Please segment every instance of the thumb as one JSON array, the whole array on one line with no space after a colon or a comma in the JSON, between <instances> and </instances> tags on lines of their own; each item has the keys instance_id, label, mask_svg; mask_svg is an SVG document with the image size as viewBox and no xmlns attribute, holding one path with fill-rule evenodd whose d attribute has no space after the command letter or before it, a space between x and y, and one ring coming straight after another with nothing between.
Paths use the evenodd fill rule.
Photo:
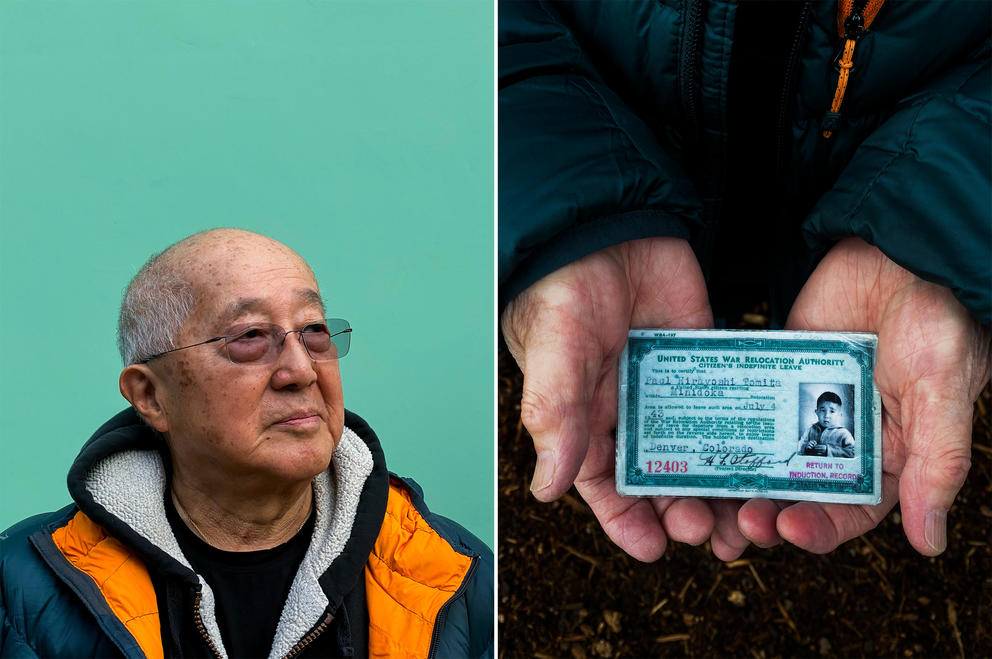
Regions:
<instances>
[{"instance_id":1,"label":"thumb","mask_svg":"<svg viewBox=\"0 0 992 659\"><path fill-rule=\"evenodd\" d=\"M537 462L531 488L535 497L543 502L558 499L571 486L585 458L589 443L589 409L595 385L597 366L582 356L582 352L553 341L547 341L530 347L527 352L521 406L521 420L532 436L537 456Z\"/></svg>"},{"instance_id":2,"label":"thumb","mask_svg":"<svg viewBox=\"0 0 992 659\"><path fill-rule=\"evenodd\" d=\"M918 389L904 408L908 413L909 424L902 427L906 435L907 457L900 479L900 503L905 533L912 545L922 554L933 556L943 552L947 544L947 518L948 512L970 469L971 463L972 406L970 398L963 396L956 397L927 395Z\"/></svg>"},{"instance_id":3,"label":"thumb","mask_svg":"<svg viewBox=\"0 0 992 659\"><path fill-rule=\"evenodd\" d=\"M609 357L614 350L619 354L630 320L630 287L625 260L617 249L610 248L587 256L541 279L512 300L502 313L501 324L507 345L524 374L520 419L532 436L537 454L537 464L531 488L536 498L543 501L555 500L571 486L585 458L589 444L590 410L598 382L615 359Z\"/></svg>"}]
</instances>

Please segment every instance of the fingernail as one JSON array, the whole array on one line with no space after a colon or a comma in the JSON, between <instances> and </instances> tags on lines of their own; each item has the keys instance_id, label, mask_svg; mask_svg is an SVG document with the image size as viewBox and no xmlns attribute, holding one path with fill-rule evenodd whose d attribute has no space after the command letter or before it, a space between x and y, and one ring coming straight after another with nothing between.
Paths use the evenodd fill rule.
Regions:
<instances>
[{"instance_id":1,"label":"fingernail","mask_svg":"<svg viewBox=\"0 0 992 659\"><path fill-rule=\"evenodd\" d=\"M538 453L536 466L531 485L531 491L537 493L551 486L553 482L554 472L554 463L553 456L547 451Z\"/></svg>"},{"instance_id":2,"label":"fingernail","mask_svg":"<svg viewBox=\"0 0 992 659\"><path fill-rule=\"evenodd\" d=\"M947 510L931 510L926 514L925 521L925 539L930 548L937 553L943 552L946 548L946 524Z\"/></svg>"}]
</instances>

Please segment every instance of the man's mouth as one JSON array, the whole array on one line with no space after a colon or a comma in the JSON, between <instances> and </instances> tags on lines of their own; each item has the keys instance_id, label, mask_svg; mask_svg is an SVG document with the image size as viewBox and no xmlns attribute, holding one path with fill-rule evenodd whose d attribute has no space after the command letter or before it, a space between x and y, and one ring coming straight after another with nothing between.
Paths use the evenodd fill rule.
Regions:
<instances>
[{"instance_id":1,"label":"man's mouth","mask_svg":"<svg viewBox=\"0 0 992 659\"><path fill-rule=\"evenodd\" d=\"M276 422L274 425L280 425L296 427L304 427L310 425L319 423L322 419L316 412L306 412L295 413Z\"/></svg>"}]
</instances>

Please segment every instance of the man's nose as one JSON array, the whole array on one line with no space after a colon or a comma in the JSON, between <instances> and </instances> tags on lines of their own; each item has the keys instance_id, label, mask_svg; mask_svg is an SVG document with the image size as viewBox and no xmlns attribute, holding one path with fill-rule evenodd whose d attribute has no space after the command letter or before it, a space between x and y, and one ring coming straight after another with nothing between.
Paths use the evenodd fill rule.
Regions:
<instances>
[{"instance_id":1,"label":"man's nose","mask_svg":"<svg viewBox=\"0 0 992 659\"><path fill-rule=\"evenodd\" d=\"M274 388L279 389L290 387L302 388L308 386L316 381L317 375L314 363L306 349L299 332L288 333L284 338L280 353L276 362L277 367L272 376L272 384Z\"/></svg>"}]
</instances>

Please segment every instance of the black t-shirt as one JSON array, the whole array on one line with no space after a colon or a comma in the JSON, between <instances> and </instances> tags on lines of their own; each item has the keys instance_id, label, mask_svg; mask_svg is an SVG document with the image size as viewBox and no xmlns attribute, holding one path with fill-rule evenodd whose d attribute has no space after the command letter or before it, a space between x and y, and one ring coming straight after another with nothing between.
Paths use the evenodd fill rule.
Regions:
<instances>
[{"instance_id":1,"label":"black t-shirt","mask_svg":"<svg viewBox=\"0 0 992 659\"><path fill-rule=\"evenodd\" d=\"M165 497L167 517L181 549L195 571L210 585L216 599L216 617L228 656L241 658L264 657L268 656L282 609L298 568L309 546L315 523L315 513L311 513L306 523L294 537L282 545L267 550L244 552L228 552L210 546L193 533L180 518L168 493Z\"/></svg>"}]
</instances>

